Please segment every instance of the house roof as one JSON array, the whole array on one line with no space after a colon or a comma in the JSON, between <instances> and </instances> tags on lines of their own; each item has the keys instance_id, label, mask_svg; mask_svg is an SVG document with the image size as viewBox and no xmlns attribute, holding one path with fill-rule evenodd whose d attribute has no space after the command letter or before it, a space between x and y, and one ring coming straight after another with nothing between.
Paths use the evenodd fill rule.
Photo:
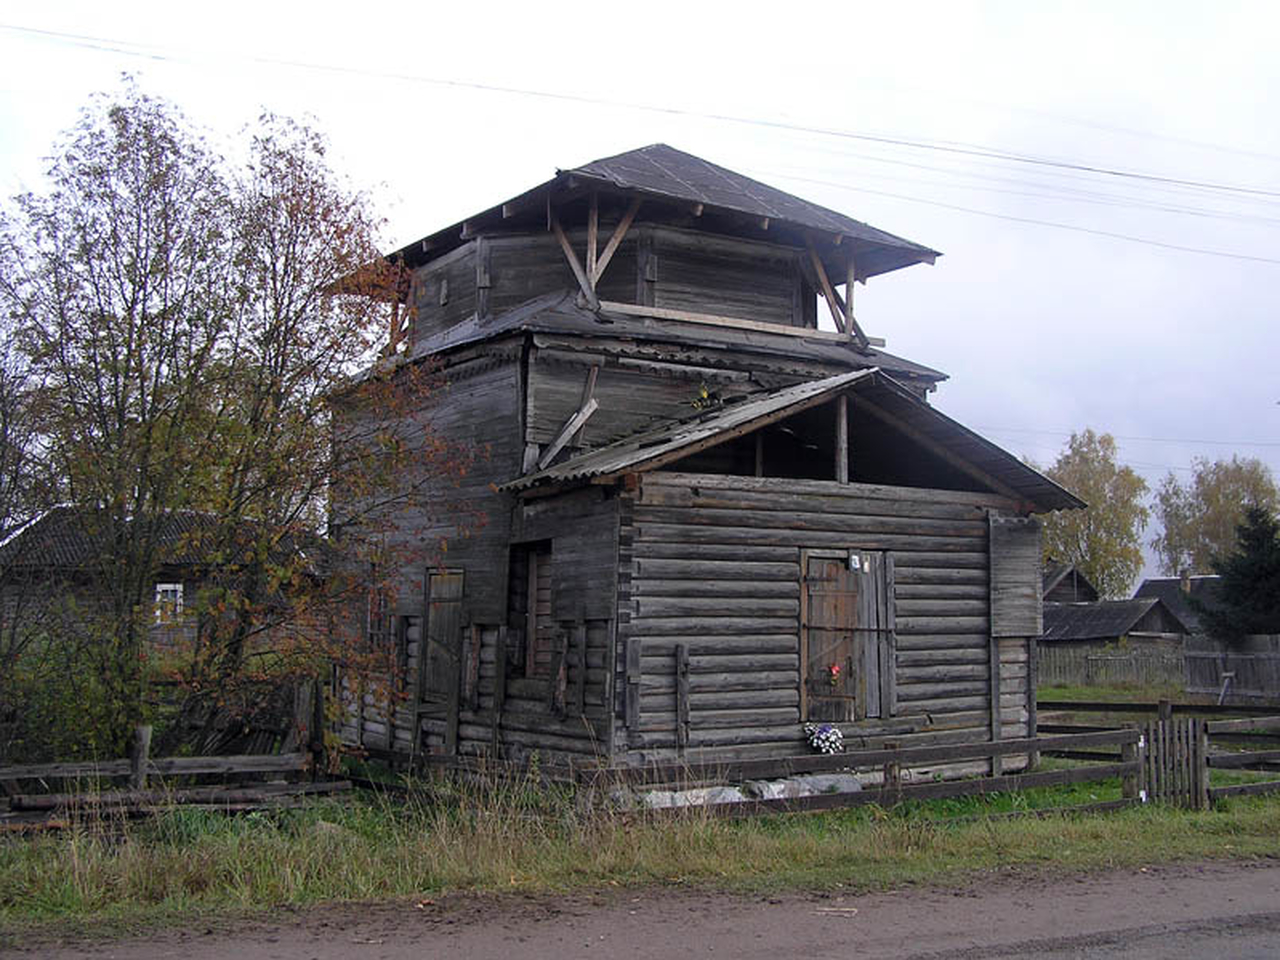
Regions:
<instances>
[{"instance_id":1,"label":"house roof","mask_svg":"<svg viewBox=\"0 0 1280 960\"><path fill-rule=\"evenodd\" d=\"M672 420L509 482L502 489L517 491L544 485L606 478L656 469L700 450L740 436L802 410L824 403L845 390L870 402L898 423L899 428L931 441L993 480L1007 495L1033 505L1039 511L1084 507L1084 502L1008 453L941 413L881 371L874 369L852 371L763 393L688 419Z\"/></svg>"},{"instance_id":2,"label":"house roof","mask_svg":"<svg viewBox=\"0 0 1280 960\"><path fill-rule=\"evenodd\" d=\"M896 236L660 142L571 168L557 170L556 176L526 192L402 248L396 255L412 267L455 247L486 222L500 223L521 212L541 215L545 229L545 199L568 196L586 184L599 184L632 196L693 205L770 221L770 231L777 226L823 233L832 239L853 240L861 280L920 262L932 263L940 254L930 248Z\"/></svg>"},{"instance_id":3,"label":"house roof","mask_svg":"<svg viewBox=\"0 0 1280 960\"><path fill-rule=\"evenodd\" d=\"M641 353L650 342L704 350L704 355L695 359L700 365L715 366L727 363L724 354L727 347L738 353L753 353L770 360L770 365L784 371L786 361L832 364L857 368L877 367L901 378L916 378L936 382L947 379L946 373L871 347L859 353L852 339L796 336L788 326L776 333L755 329L728 328L627 314L596 313L577 305L573 294L561 292L538 297L496 317L478 318L474 316L416 343L410 359L416 359L508 334L522 332L571 335L615 342L621 354Z\"/></svg>"},{"instance_id":4,"label":"house roof","mask_svg":"<svg viewBox=\"0 0 1280 960\"><path fill-rule=\"evenodd\" d=\"M1200 632L1202 628L1200 613L1188 604L1188 593L1182 589L1181 577L1149 578L1143 581L1135 593L1135 598L1159 598L1172 613L1188 627L1189 632ZM1203 603L1211 606L1216 602L1219 577L1214 574L1188 577L1190 594Z\"/></svg>"},{"instance_id":5,"label":"house roof","mask_svg":"<svg viewBox=\"0 0 1280 960\"><path fill-rule=\"evenodd\" d=\"M0 571L61 569L68 570L84 569L110 560L115 553L109 540L111 528L104 513L92 508L65 503L46 511L9 535L0 545ZM163 564L167 566L199 566L208 564L208 556L201 548L201 538L215 535L218 529L218 519L209 514L188 510L167 512L154 518L159 527L155 533ZM281 557L298 555L317 563L322 560L325 548L319 538L307 536L305 544L296 537L286 534L279 541L277 549ZM251 536L252 521L242 521L242 525Z\"/></svg>"},{"instance_id":6,"label":"house roof","mask_svg":"<svg viewBox=\"0 0 1280 960\"><path fill-rule=\"evenodd\" d=\"M1118 638L1126 634L1155 607L1163 605L1157 597L1120 600L1105 600L1077 603L1045 603L1043 609L1044 631L1040 639L1044 641L1079 641ZM1180 619L1166 610L1172 619Z\"/></svg>"}]
</instances>

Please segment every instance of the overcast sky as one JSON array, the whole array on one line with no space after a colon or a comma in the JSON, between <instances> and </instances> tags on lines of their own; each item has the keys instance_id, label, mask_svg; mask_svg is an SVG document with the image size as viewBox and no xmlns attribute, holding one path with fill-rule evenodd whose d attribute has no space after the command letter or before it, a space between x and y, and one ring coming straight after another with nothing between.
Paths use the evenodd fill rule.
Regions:
<instances>
[{"instance_id":1,"label":"overcast sky","mask_svg":"<svg viewBox=\"0 0 1280 960\"><path fill-rule=\"evenodd\" d=\"M0 18L0 193L39 189L43 158L92 92L116 89L125 70L219 137L229 138L263 109L312 119L332 138L336 166L375 194L387 219L389 248L414 240L586 161L661 140L941 251L940 261L875 278L856 293L859 321L889 349L952 375L933 398L939 408L1016 453L1051 463L1071 431L1089 427L1116 435L1123 459L1155 484L1169 470L1186 479L1193 457L1258 456L1280 475L1280 399L1276 328L1280 265L1280 5L1271 2L869 3L418 4L173 3L16 2Z\"/></svg>"}]
</instances>

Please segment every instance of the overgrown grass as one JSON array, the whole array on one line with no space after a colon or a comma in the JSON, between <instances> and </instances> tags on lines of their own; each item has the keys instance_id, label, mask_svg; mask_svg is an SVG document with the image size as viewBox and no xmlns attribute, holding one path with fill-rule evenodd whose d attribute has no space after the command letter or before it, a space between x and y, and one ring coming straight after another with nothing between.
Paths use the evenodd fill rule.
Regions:
<instances>
[{"instance_id":1,"label":"overgrown grass","mask_svg":"<svg viewBox=\"0 0 1280 960\"><path fill-rule=\"evenodd\" d=\"M298 809L236 817L183 808L149 822L122 824L104 832L85 824L56 835L0 840L0 930L101 929L190 918L190 914L233 913L324 901L436 895L450 891L553 891L610 885L693 884L730 889L869 889L907 882L948 882L975 871L1011 866L1073 870L1143 864L1187 858L1280 856L1280 800L1244 798L1202 814L1146 806L1104 816L1072 815L997 821L980 815L1064 803L1070 798L1029 793L904 805L891 811L865 807L824 814L720 820L693 810L677 817L628 815L578 805L571 794L523 781L481 791L438 783L402 805L366 793L346 802L320 802ZM1085 801L1110 789L1104 785L1085 785Z\"/></svg>"}]
</instances>

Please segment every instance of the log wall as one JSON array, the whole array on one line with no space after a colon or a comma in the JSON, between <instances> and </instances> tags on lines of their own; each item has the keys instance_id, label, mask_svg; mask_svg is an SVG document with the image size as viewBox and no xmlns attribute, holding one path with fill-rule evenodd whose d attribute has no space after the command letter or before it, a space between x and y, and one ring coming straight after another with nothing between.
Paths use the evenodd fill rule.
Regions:
<instances>
[{"instance_id":1,"label":"log wall","mask_svg":"<svg viewBox=\"0 0 1280 960\"><path fill-rule=\"evenodd\" d=\"M895 572L893 604L897 630L892 715L843 725L848 743L945 743L992 739L992 652L987 514L1013 505L993 495L863 485L654 472L622 504L618 595L617 713L629 726L620 724L614 747L631 765L670 759L684 757L765 757L807 752L800 724L800 561L802 549L876 550L892 553ZM995 725L1003 736L1027 729L1027 641L1010 638L996 648L1001 700ZM687 657L688 737L680 733L680 646Z\"/></svg>"}]
</instances>

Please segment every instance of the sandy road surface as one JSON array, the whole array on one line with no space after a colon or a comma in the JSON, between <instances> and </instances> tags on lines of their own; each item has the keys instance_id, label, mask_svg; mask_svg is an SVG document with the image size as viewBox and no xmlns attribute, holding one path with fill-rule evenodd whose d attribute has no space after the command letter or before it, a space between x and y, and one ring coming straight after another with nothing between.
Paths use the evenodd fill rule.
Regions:
<instances>
[{"instance_id":1,"label":"sandy road surface","mask_svg":"<svg viewBox=\"0 0 1280 960\"><path fill-rule=\"evenodd\" d=\"M87 958L292 960L466 958L470 960L572 960L620 956L635 958L728 957L734 960L874 957L878 960L965 958L1135 958L1239 960L1280 957L1280 863L1257 864L1194 864L1058 879L1029 878L1018 874L984 877L957 889L912 889L865 895L742 897L677 890L618 891L557 897L451 897L421 905L411 902L323 907L246 924L168 931L140 939L92 943L26 943L4 954L22 957Z\"/></svg>"}]
</instances>

